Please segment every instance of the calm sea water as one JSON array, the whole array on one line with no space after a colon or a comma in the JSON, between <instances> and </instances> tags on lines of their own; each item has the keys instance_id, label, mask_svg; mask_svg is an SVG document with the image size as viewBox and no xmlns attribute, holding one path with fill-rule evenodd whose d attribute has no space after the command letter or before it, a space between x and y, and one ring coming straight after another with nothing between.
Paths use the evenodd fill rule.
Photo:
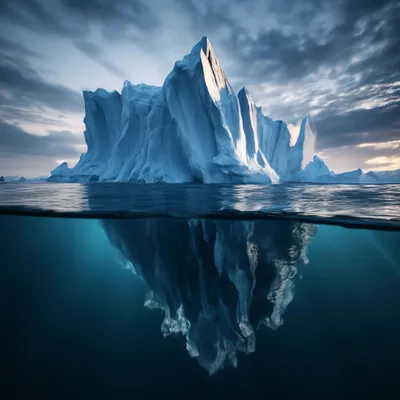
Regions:
<instances>
[{"instance_id":1,"label":"calm sea water","mask_svg":"<svg viewBox=\"0 0 400 400\"><path fill-rule=\"evenodd\" d=\"M275 187L186 185L65 185L61 184L19 185L0 185L0 270L2 331L1 352L6 371L0 379L7 398L171 398L342 399L359 397L396 398L400 395L398 375L400 364L400 187L387 185L377 187L292 185Z\"/></svg>"}]
</instances>

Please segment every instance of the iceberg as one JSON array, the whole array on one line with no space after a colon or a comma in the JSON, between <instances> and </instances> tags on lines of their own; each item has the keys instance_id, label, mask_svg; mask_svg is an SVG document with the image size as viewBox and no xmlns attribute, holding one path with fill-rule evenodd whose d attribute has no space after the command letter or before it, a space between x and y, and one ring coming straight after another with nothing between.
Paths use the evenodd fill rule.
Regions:
<instances>
[{"instance_id":1,"label":"iceberg","mask_svg":"<svg viewBox=\"0 0 400 400\"><path fill-rule=\"evenodd\" d=\"M307 252L308 246L317 231L317 225L286 220L240 221L231 220L154 218L150 219L104 219L101 223L111 243L116 249L123 267L131 271L147 285L148 293L144 302L145 307L162 312L161 334L165 337L172 335L181 335L185 338L187 351L209 374L213 374L225 367L237 367L239 353L249 354L256 351L256 334L263 327L277 331L284 323L283 315L294 297L295 284L300 277L301 268L308 263Z\"/></svg>"},{"instance_id":2,"label":"iceberg","mask_svg":"<svg viewBox=\"0 0 400 400\"><path fill-rule=\"evenodd\" d=\"M307 182L307 181L312 182L318 181L320 178L329 179L326 177L330 177L335 175L333 171L330 170L324 162L318 155L314 155L313 160L307 164L305 168L301 172L301 180Z\"/></svg>"},{"instance_id":3,"label":"iceberg","mask_svg":"<svg viewBox=\"0 0 400 400\"><path fill-rule=\"evenodd\" d=\"M121 92L98 89L94 91L84 91L85 113L84 121L86 128L84 133L87 149L75 166L71 168L64 162L50 173L49 182L102 182L185 183L189 182L212 183L244 183L315 182L361 182L400 181L399 174L368 175L352 173L348 176L331 173L320 158L315 158L316 129L311 119L306 117L294 125L267 117L252 99L247 89L243 88L236 94L227 79L208 38L203 37L183 59L176 62L161 88L144 84L134 85L126 80Z\"/></svg>"},{"instance_id":4,"label":"iceberg","mask_svg":"<svg viewBox=\"0 0 400 400\"><path fill-rule=\"evenodd\" d=\"M0 182L9 183L11 182L16 183L16 182L21 183L29 181L27 180L29 179L22 176L0 176ZM39 179L37 178L31 178L31 180L35 179Z\"/></svg>"},{"instance_id":5,"label":"iceberg","mask_svg":"<svg viewBox=\"0 0 400 400\"><path fill-rule=\"evenodd\" d=\"M281 121L275 121L263 115L261 108L257 107L245 88L236 94L227 79L208 39L204 37L183 59L177 62L161 88L143 84L134 85L126 81L121 92L101 90L83 92L85 104L85 136L87 150L72 169L64 162L51 172L50 181L84 181L161 182L176 183L191 182L214 183L271 183L298 178L301 170L312 159L316 135L314 126L308 117L295 126L290 126Z\"/></svg>"},{"instance_id":6,"label":"iceberg","mask_svg":"<svg viewBox=\"0 0 400 400\"><path fill-rule=\"evenodd\" d=\"M360 178L361 183L369 184L384 183L400 183L400 168L399 170L389 171L371 171L367 173L362 174Z\"/></svg>"},{"instance_id":7,"label":"iceberg","mask_svg":"<svg viewBox=\"0 0 400 400\"><path fill-rule=\"evenodd\" d=\"M51 181L51 179L47 176L30 177L18 176L0 176L0 182L3 183L34 183Z\"/></svg>"},{"instance_id":8,"label":"iceberg","mask_svg":"<svg viewBox=\"0 0 400 400\"><path fill-rule=\"evenodd\" d=\"M372 171L364 173L362 169L358 169L342 173L335 173L329 169L322 159L319 156L315 155L300 174L300 181L304 182L315 183L357 184L387 184L400 183L400 170L388 171Z\"/></svg>"}]
</instances>

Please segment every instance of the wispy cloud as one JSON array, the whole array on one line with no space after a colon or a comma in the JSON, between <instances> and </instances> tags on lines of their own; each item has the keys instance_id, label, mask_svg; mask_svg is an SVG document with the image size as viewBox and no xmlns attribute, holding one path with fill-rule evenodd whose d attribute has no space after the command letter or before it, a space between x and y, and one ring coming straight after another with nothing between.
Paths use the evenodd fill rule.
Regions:
<instances>
[{"instance_id":1,"label":"wispy cloud","mask_svg":"<svg viewBox=\"0 0 400 400\"><path fill-rule=\"evenodd\" d=\"M15 43L5 38L0 37L0 117L4 120L14 120L20 118L33 118L34 113L43 120L46 119L46 115L43 111L43 107L66 112L82 112L83 102L81 94L62 85L47 81L34 67L30 61L32 57L37 57L39 56L21 44Z\"/></svg>"},{"instance_id":2,"label":"wispy cloud","mask_svg":"<svg viewBox=\"0 0 400 400\"><path fill-rule=\"evenodd\" d=\"M67 131L54 131L48 132L44 135L37 135L31 134L20 128L14 125L9 124L0 121L0 155L5 156L19 157L23 155L51 156L55 158L64 156L65 158L71 157L76 158L81 154L82 146L84 142L82 135L77 135Z\"/></svg>"},{"instance_id":3,"label":"wispy cloud","mask_svg":"<svg viewBox=\"0 0 400 400\"><path fill-rule=\"evenodd\" d=\"M357 147L362 148L372 148L376 150L389 149L394 150L400 148L400 140L396 140L394 141L375 143L362 143L358 145L357 146Z\"/></svg>"},{"instance_id":4,"label":"wispy cloud","mask_svg":"<svg viewBox=\"0 0 400 400\"><path fill-rule=\"evenodd\" d=\"M370 168L377 171L388 170L395 170L400 169L400 156L395 156L387 157L384 156L380 157L376 157L365 161L365 165L370 166L372 167Z\"/></svg>"}]
</instances>

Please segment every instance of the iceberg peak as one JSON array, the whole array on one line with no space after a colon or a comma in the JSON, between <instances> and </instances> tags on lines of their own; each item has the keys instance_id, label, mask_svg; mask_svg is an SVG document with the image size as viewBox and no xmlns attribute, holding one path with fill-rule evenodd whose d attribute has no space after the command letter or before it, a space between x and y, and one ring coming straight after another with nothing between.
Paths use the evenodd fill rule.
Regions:
<instances>
[{"instance_id":1,"label":"iceberg peak","mask_svg":"<svg viewBox=\"0 0 400 400\"><path fill-rule=\"evenodd\" d=\"M203 50L205 54L207 54L212 51L213 51L211 43L207 36L203 36L196 46L194 47L195 49L197 45L198 46Z\"/></svg>"},{"instance_id":2,"label":"iceberg peak","mask_svg":"<svg viewBox=\"0 0 400 400\"><path fill-rule=\"evenodd\" d=\"M177 61L176 66L181 66L182 64L188 66L194 66L201 62L201 57L202 53L206 58L216 58L215 53L208 38L204 35L201 40L197 43L193 47L189 54L186 55L181 61Z\"/></svg>"},{"instance_id":3,"label":"iceberg peak","mask_svg":"<svg viewBox=\"0 0 400 400\"><path fill-rule=\"evenodd\" d=\"M254 102L247 88L245 87L243 87L239 90L238 95L239 101L245 101L249 103L254 103Z\"/></svg>"},{"instance_id":4,"label":"iceberg peak","mask_svg":"<svg viewBox=\"0 0 400 400\"><path fill-rule=\"evenodd\" d=\"M316 164L317 165L325 165L324 161L323 160L320 156L316 155L314 155L313 158L312 162Z\"/></svg>"}]
</instances>

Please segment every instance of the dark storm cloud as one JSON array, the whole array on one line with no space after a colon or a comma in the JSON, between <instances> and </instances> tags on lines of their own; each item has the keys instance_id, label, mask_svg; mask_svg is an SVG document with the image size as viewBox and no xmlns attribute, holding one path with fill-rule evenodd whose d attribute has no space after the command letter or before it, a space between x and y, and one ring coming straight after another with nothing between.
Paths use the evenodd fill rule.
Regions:
<instances>
[{"instance_id":1,"label":"dark storm cloud","mask_svg":"<svg viewBox=\"0 0 400 400\"><path fill-rule=\"evenodd\" d=\"M124 72L115 64L104 56L101 47L94 44L90 37L93 28L98 27L103 36L101 40L117 40L121 39L140 40L140 33L149 31L157 25L157 16L146 3L139 0L58 0L51 1L45 0L1 0L0 5L0 16L4 17L9 21L39 33L55 34L71 40L80 50L113 73L120 76L125 76Z\"/></svg>"},{"instance_id":2,"label":"dark storm cloud","mask_svg":"<svg viewBox=\"0 0 400 400\"><path fill-rule=\"evenodd\" d=\"M77 158L82 152L78 150L73 146L84 144L82 139L68 131L51 132L45 136L33 135L16 126L0 121L0 154L4 154L17 157L23 155L47 156L51 156L63 158Z\"/></svg>"},{"instance_id":3,"label":"dark storm cloud","mask_svg":"<svg viewBox=\"0 0 400 400\"><path fill-rule=\"evenodd\" d=\"M341 115L328 115L315 121L318 133L318 149L330 148L372 142L386 142L400 139L400 101L389 106L379 107L371 109L362 109L351 111Z\"/></svg>"},{"instance_id":4,"label":"dark storm cloud","mask_svg":"<svg viewBox=\"0 0 400 400\"><path fill-rule=\"evenodd\" d=\"M111 1L107 0L61 0L61 3L69 10L75 13L78 18L88 21L95 21L102 22L106 33L114 32L116 34L122 30L128 30L133 27L143 30L150 30L158 24L158 17L149 5L149 1L133 0L115 0Z\"/></svg>"},{"instance_id":5,"label":"dark storm cloud","mask_svg":"<svg viewBox=\"0 0 400 400\"><path fill-rule=\"evenodd\" d=\"M313 24L313 20L318 18L318 8L296 18L298 12L296 8L288 14L295 28L288 32L284 25L278 28L261 30L255 38L248 35L243 35L240 41L229 41L239 56L238 73L245 65L250 67L250 77L256 81L268 79L275 81L288 81L295 80L315 72L319 69L340 66L345 66L349 73L363 73L365 82L387 79L399 72L400 62L399 42L400 32L400 8L397 1L373 1L361 2L348 0L336 3L337 15L332 17L333 28L324 33L322 29L324 23L320 21L322 31L318 32L317 23ZM352 63L351 58L364 53L363 60ZM281 10L286 1L281 1L277 10ZM309 5L320 1L310 1Z\"/></svg>"},{"instance_id":6,"label":"dark storm cloud","mask_svg":"<svg viewBox=\"0 0 400 400\"><path fill-rule=\"evenodd\" d=\"M119 37L127 33L133 28L145 30L150 29L157 23L157 17L147 3L140 0L55 0L50 2L46 0L1 0L0 5L0 15L7 17L15 23L39 32L54 33L80 39L85 35L90 33L90 24L97 22L107 38L112 33Z\"/></svg>"},{"instance_id":7,"label":"dark storm cloud","mask_svg":"<svg viewBox=\"0 0 400 400\"><path fill-rule=\"evenodd\" d=\"M175 0L183 12L188 15L192 23L192 27L198 31L200 35L205 35L205 30L210 31L219 31L222 29L226 28L230 29L230 34L233 35L246 30L238 23L236 21L229 12L229 4L223 1L218 2L207 0L200 2L193 0Z\"/></svg>"},{"instance_id":8,"label":"dark storm cloud","mask_svg":"<svg viewBox=\"0 0 400 400\"><path fill-rule=\"evenodd\" d=\"M4 38L0 38L0 116L4 117L4 113L19 113L21 108L35 108L46 107L63 111L67 111L78 112L82 110L83 101L80 94L66 87L46 81L32 66L29 60L33 53L21 45L16 44Z\"/></svg>"}]
</instances>

